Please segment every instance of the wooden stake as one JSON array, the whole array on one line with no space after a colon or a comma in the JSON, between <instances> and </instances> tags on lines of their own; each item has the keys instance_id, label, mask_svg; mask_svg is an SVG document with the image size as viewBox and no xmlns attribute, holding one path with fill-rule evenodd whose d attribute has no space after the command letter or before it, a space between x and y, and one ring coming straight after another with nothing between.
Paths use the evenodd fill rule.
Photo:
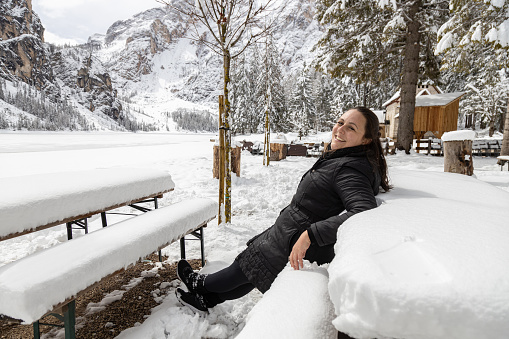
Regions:
<instances>
[{"instance_id":1,"label":"wooden stake","mask_svg":"<svg viewBox=\"0 0 509 339\"><path fill-rule=\"evenodd\" d=\"M224 118L224 98L221 94L219 97L219 203L218 224L221 224L223 220L222 219L224 207L225 187L225 141Z\"/></svg>"}]
</instances>

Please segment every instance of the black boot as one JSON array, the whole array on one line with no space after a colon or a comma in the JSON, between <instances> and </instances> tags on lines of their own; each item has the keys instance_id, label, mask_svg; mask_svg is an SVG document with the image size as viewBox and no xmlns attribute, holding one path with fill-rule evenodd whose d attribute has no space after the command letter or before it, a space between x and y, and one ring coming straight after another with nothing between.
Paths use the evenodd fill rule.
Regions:
<instances>
[{"instance_id":1,"label":"black boot","mask_svg":"<svg viewBox=\"0 0 509 339\"><path fill-rule=\"evenodd\" d=\"M183 259L179 261L177 268L177 276L186 286L189 292L204 294L208 292L204 287L204 283L206 275L197 273L193 270L191 266L186 260Z\"/></svg>"},{"instance_id":2,"label":"black boot","mask_svg":"<svg viewBox=\"0 0 509 339\"><path fill-rule=\"evenodd\" d=\"M190 308L196 313L203 315L209 314L206 302L203 296L197 293L187 292L179 288L177 288L175 293L177 298L182 305Z\"/></svg>"}]
</instances>

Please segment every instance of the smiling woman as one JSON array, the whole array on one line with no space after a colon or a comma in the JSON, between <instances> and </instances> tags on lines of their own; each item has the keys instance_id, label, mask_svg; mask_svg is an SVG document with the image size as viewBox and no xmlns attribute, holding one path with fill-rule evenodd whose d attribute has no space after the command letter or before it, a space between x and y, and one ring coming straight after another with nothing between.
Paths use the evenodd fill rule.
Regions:
<instances>
[{"instance_id":1,"label":"smiling woman","mask_svg":"<svg viewBox=\"0 0 509 339\"><path fill-rule=\"evenodd\" d=\"M330 262L334 256L334 250L338 229L350 216L377 207L375 196L379 191L380 186L386 191L390 189L387 177L387 167L378 135L378 118L372 111L363 107L358 107L348 111L340 117L332 132L332 141L328 148L311 169L304 174L290 204L280 212L279 216L273 225L247 242L247 248L241 252L230 266L218 272L207 275L195 273L184 259L178 265L178 276L184 283L189 291L177 289L176 294L181 303L199 312L206 312L212 307L227 300L239 298L256 288L263 293L269 289L276 277L288 263L296 270L302 269L304 259L321 264Z\"/></svg>"},{"instance_id":2,"label":"smiling woman","mask_svg":"<svg viewBox=\"0 0 509 339\"><path fill-rule=\"evenodd\" d=\"M154 0L149 1L129 0L110 0L106 1L98 0L32 0L33 8L34 12L41 18L42 23L46 30L45 41L56 44L71 43L78 44L87 42L88 38L92 35L98 33L105 33L112 24L118 20L125 20L136 14L149 9L163 6Z\"/></svg>"}]
</instances>

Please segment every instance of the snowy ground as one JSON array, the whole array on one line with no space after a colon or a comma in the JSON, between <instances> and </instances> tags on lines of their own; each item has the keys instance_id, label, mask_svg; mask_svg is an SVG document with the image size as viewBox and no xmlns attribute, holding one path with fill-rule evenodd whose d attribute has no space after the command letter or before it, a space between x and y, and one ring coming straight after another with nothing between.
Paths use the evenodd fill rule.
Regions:
<instances>
[{"instance_id":1,"label":"snowy ground","mask_svg":"<svg viewBox=\"0 0 509 339\"><path fill-rule=\"evenodd\" d=\"M18 176L39 173L51 173L82 169L135 167L163 169L170 172L176 186L174 191L164 197L161 204L166 205L192 197L206 197L216 199L218 190L217 180L212 179L212 134L116 133L75 133L5 132L0 134L0 177ZM315 162L313 158L292 157L280 162L274 162L268 167L262 166L262 157L243 153L241 164L241 178L233 177L233 224L217 226L213 221L206 231L205 236L208 264L203 271L214 271L230 263L243 248L248 239L271 225L281 209L289 203L301 176ZM242 299L222 304L213 309L208 318L200 318L178 304L173 293L169 293L143 324L123 332L118 338L198 338L203 337L232 338L244 327L246 316L261 297L259 292L253 291ZM65 241L65 230L62 226L0 243L0 266L21 258L29 254ZM389 168L443 172L443 158L416 154L406 155L400 153L388 157ZM509 192L509 171L500 171L495 158L474 157L475 177L490 184ZM178 261L180 253L178 245L174 244L164 251L172 261ZM190 242L188 246L189 257L199 258L198 243ZM96 218L91 223L91 230L100 228L100 220ZM237 139L261 140L264 136L245 136ZM326 139L327 135L323 135L312 140ZM64 337L61 331L56 337Z\"/></svg>"}]
</instances>

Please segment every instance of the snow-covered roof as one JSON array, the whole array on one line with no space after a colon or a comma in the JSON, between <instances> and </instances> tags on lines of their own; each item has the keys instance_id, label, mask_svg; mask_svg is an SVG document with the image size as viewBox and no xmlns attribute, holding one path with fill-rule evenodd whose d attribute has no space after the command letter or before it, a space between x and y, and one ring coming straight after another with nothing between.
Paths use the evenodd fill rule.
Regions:
<instances>
[{"instance_id":1,"label":"snow-covered roof","mask_svg":"<svg viewBox=\"0 0 509 339\"><path fill-rule=\"evenodd\" d=\"M389 100L382 104L383 107L385 107L389 105L395 100L400 97L400 90L398 90L398 91L394 93L394 94Z\"/></svg>"},{"instance_id":2,"label":"snow-covered roof","mask_svg":"<svg viewBox=\"0 0 509 339\"><path fill-rule=\"evenodd\" d=\"M103 210L110 207L135 201L157 194L163 193L173 189L174 185L170 175L166 171L151 169L127 168L111 168L59 173L51 173L14 177L0 178L0 237L14 233L21 232L69 218Z\"/></svg>"},{"instance_id":3,"label":"snow-covered roof","mask_svg":"<svg viewBox=\"0 0 509 339\"><path fill-rule=\"evenodd\" d=\"M380 124L383 124L385 121L385 115L383 110L373 110L373 111L378 118Z\"/></svg>"},{"instance_id":4,"label":"snow-covered roof","mask_svg":"<svg viewBox=\"0 0 509 339\"><path fill-rule=\"evenodd\" d=\"M418 97L422 95L431 95L431 93L427 90L429 89L423 89L415 95L417 96L415 97Z\"/></svg>"},{"instance_id":5,"label":"snow-covered roof","mask_svg":"<svg viewBox=\"0 0 509 339\"><path fill-rule=\"evenodd\" d=\"M400 89L398 89L391 98L381 105L384 107L386 107L392 103L396 100L400 98L401 93ZM416 93L416 97L419 97L425 95L431 95L428 89L426 87L425 89L421 89L420 91ZM435 90L441 94L444 92L437 86L433 85L432 85L435 89Z\"/></svg>"},{"instance_id":6,"label":"snow-covered roof","mask_svg":"<svg viewBox=\"0 0 509 339\"><path fill-rule=\"evenodd\" d=\"M448 104L453 101L461 97L466 92L455 92L451 93L447 93L430 95L422 95L416 98L415 108L416 107L439 106L443 106Z\"/></svg>"}]
</instances>

